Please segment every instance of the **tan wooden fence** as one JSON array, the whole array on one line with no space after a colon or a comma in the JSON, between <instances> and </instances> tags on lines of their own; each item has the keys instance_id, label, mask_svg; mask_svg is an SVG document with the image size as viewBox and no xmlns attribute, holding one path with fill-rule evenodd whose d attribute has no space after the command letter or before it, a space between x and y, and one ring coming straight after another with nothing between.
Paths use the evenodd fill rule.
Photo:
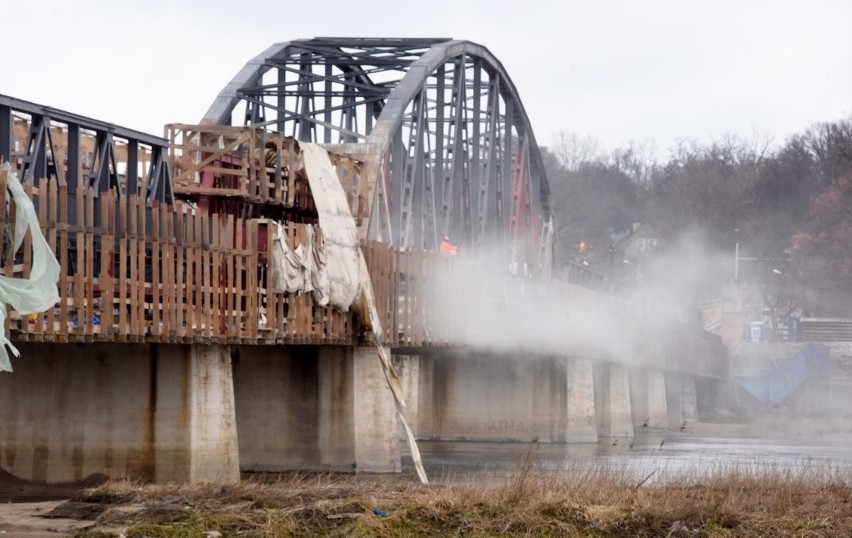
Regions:
<instances>
[{"instance_id":1,"label":"tan wooden fence","mask_svg":"<svg viewBox=\"0 0 852 538\"><path fill-rule=\"evenodd\" d=\"M146 206L144 198L135 196L118 197L114 190L98 193L90 189L70 193L54 180L43 181L36 187L29 181L24 188L34 202L43 234L60 263L59 302L49 312L25 317L10 310L6 325L15 340L48 341L205 342L255 344L354 344L363 336L355 312L342 313L330 307L318 306L310 293L296 294L271 293L267 287L269 238L273 221L204 214L191 204L179 201L174 205ZM388 344L427 346L440 343L428 340L426 310L412 307L428 303L427 277L438 260L435 254L423 251L402 253L387 244L367 242L363 246ZM32 264L30 234L17 253L10 252L8 234L16 209L6 189L6 172L0 172L0 209L9 201L8 210L0 216L0 237L4 237L0 271L7 276L28 276ZM306 224L286 224L288 239L294 246L305 239ZM400 282L405 283L406 298L400 301Z\"/></svg>"}]
</instances>

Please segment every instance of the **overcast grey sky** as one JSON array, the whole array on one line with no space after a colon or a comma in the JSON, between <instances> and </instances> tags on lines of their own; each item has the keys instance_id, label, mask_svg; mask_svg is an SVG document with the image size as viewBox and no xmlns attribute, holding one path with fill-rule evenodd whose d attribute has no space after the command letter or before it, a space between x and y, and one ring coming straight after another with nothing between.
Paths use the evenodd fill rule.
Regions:
<instances>
[{"instance_id":1,"label":"overcast grey sky","mask_svg":"<svg viewBox=\"0 0 852 538\"><path fill-rule=\"evenodd\" d=\"M764 132L779 141L817 121L835 120L852 115L852 0L771 1L587 1L432 0L416 2L391 1L153 0L33 0L3 2L0 47L5 59L0 92L156 134L169 122L197 123L219 91L244 63L273 43L314 36L450 37L483 43L500 59L517 87L540 144L549 144L558 130L594 136L609 150L633 140L654 139L661 152L681 137L706 141L729 133L745 136Z\"/></svg>"}]
</instances>

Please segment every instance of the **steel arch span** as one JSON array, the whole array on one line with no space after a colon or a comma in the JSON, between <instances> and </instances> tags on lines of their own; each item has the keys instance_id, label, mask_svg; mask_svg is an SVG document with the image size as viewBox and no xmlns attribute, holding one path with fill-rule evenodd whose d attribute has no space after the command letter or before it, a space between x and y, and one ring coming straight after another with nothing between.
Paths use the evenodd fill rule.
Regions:
<instances>
[{"instance_id":1,"label":"steel arch span","mask_svg":"<svg viewBox=\"0 0 852 538\"><path fill-rule=\"evenodd\" d=\"M466 254L484 256L515 271L549 276L552 253L552 225L550 193L540 152L518 93L501 63L483 46L467 41L446 39L390 38L316 38L275 44L247 63L220 93L203 118L202 123L262 125L304 141L320 143L364 161L366 173L357 188L360 201L357 215L362 236L407 248L436 249L444 233Z\"/></svg>"}]
</instances>

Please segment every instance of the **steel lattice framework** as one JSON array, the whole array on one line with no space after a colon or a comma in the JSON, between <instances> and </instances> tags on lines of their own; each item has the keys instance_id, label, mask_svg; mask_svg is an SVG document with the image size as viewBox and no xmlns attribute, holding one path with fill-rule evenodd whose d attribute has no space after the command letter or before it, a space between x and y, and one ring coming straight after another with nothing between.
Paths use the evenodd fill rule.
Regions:
<instances>
[{"instance_id":1,"label":"steel lattice framework","mask_svg":"<svg viewBox=\"0 0 852 538\"><path fill-rule=\"evenodd\" d=\"M358 213L363 236L404 247L435 249L442 235L447 233L463 252L492 257L519 271L549 272L552 235L550 195L539 149L517 91L499 61L485 47L471 42L446 39L318 38L275 44L246 64L215 100L203 119L204 124L261 124L304 141L322 143L365 162L367 171L358 190L363 204Z\"/></svg>"},{"instance_id":2,"label":"steel lattice framework","mask_svg":"<svg viewBox=\"0 0 852 538\"><path fill-rule=\"evenodd\" d=\"M130 194L145 195L149 205L155 201L173 203L172 184L167 163L168 143L166 139L76 114L4 95L0 95L0 161L9 160L23 179L32 179L37 186L42 179L57 178L72 193L80 186L94 189L99 193L114 188L120 197ZM26 134L21 140L16 140L16 128L22 128Z\"/></svg>"}]
</instances>

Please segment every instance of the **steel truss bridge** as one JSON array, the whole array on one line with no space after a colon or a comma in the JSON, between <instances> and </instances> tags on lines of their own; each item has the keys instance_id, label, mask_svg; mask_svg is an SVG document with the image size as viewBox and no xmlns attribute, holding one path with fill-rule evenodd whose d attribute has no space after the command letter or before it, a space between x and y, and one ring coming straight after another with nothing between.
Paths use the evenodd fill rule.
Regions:
<instances>
[{"instance_id":1,"label":"steel truss bridge","mask_svg":"<svg viewBox=\"0 0 852 538\"><path fill-rule=\"evenodd\" d=\"M367 163L366 182L360 186L360 217L365 217L364 236L400 247L436 250L442 235L447 233L466 254L488 255L500 264L531 273L550 273L552 228L550 193L538 145L516 89L501 63L483 46L467 41L446 39L316 38L275 44L247 63L218 95L202 121L222 125L262 125L302 140L324 144Z\"/></svg>"},{"instance_id":2,"label":"steel truss bridge","mask_svg":"<svg viewBox=\"0 0 852 538\"><path fill-rule=\"evenodd\" d=\"M451 39L318 38L275 44L247 63L217 96L199 125L169 125L166 139L0 94L0 154L12 165L0 167L0 277L29 278L44 258L42 237L59 262L58 302L45 312L23 315L11 308L3 328L23 351L14 374L0 378L0 468L11 476L41 483L66 483L92 476L165 482L239 480L240 470L400 471L398 404L388 392L412 391L417 434L425 438L567 441L632 435L634 424L685 424L687 401L697 401L695 378L728 379L726 349L694 325L664 319L613 294L604 301L598 291L551 278L553 227L549 189L539 149L517 91L499 61L482 45ZM331 307L304 286L276 286L271 270L310 264L273 263L275 251L321 253L325 238L317 205L330 202L310 187L330 182L346 218L344 195L356 222L367 274L382 335L366 330L362 314ZM402 375L377 367L374 343L390 350ZM436 252L443 233L461 248L458 257ZM29 215L30 233L19 234L19 208ZM323 143L327 155L298 142ZM311 165L314 152L322 155L321 171ZM82 350L64 343L93 343Z\"/></svg>"},{"instance_id":3,"label":"steel truss bridge","mask_svg":"<svg viewBox=\"0 0 852 538\"><path fill-rule=\"evenodd\" d=\"M539 149L518 93L500 62L484 46L460 40L407 38L316 38L275 44L247 63L218 95L202 120L203 124L260 126L305 141L325 144L334 151L362 160L366 168L353 207L364 238L403 247L436 250L444 233L468 256L488 257L498 267L508 267L520 273L550 276L553 226L548 185ZM144 191L149 202L169 203L174 199L167 161L168 140L75 114L0 95L0 155L14 161L23 177L58 179L73 193L79 183L100 193L115 187L119 195Z\"/></svg>"}]
</instances>

